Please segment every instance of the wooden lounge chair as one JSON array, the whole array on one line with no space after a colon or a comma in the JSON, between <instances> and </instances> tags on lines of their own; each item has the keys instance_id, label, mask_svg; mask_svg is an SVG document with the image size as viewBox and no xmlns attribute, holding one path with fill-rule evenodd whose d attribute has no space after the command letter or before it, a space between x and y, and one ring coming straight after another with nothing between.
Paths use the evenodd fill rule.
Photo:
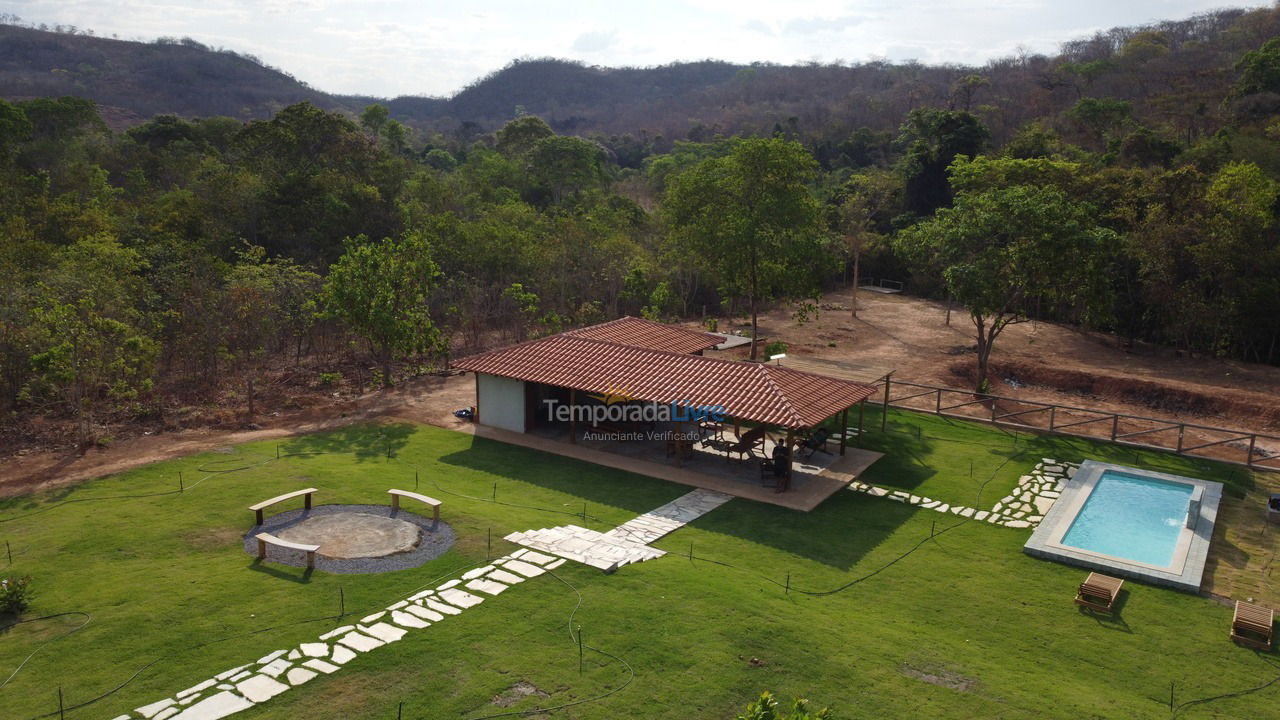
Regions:
<instances>
[{"instance_id":1,"label":"wooden lounge chair","mask_svg":"<svg viewBox=\"0 0 1280 720\"><path fill-rule=\"evenodd\" d=\"M1084 583L1080 585L1074 601L1078 605L1102 612L1112 613L1114 606L1124 582L1122 579L1091 572Z\"/></svg>"},{"instance_id":2,"label":"wooden lounge chair","mask_svg":"<svg viewBox=\"0 0 1280 720\"><path fill-rule=\"evenodd\" d=\"M1271 651L1273 638L1274 613L1272 609L1262 607L1241 601L1237 601L1231 628L1231 639L1240 644L1266 651Z\"/></svg>"},{"instance_id":3,"label":"wooden lounge chair","mask_svg":"<svg viewBox=\"0 0 1280 720\"><path fill-rule=\"evenodd\" d=\"M728 447L726 453L726 459L731 459L734 454L740 455L738 459L755 458L755 446L763 446L767 433L767 429L764 425L752 429L739 437L738 441Z\"/></svg>"}]
</instances>

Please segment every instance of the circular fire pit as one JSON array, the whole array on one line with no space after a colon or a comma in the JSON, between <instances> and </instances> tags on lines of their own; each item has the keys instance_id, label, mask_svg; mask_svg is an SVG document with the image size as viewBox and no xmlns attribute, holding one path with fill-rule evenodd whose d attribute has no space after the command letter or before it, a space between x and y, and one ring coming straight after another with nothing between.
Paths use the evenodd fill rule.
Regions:
<instances>
[{"instance_id":1,"label":"circular fire pit","mask_svg":"<svg viewBox=\"0 0 1280 720\"><path fill-rule=\"evenodd\" d=\"M401 509L393 512L389 506L369 505L325 505L306 510L292 510L267 518L263 525L252 528L244 537L244 549L256 558L257 548L256 534L264 531L289 542L319 546L316 556L316 569L338 573L370 573L394 571L420 566L444 553L453 544L454 534L447 524ZM306 567L306 553L273 547L270 552L272 562Z\"/></svg>"}]
</instances>

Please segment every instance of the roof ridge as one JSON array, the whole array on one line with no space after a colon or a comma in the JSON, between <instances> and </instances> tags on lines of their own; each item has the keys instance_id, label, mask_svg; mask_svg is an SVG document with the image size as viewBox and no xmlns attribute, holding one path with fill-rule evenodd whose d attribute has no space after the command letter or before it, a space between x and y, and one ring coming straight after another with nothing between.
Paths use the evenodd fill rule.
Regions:
<instances>
[{"instance_id":1,"label":"roof ridge","mask_svg":"<svg viewBox=\"0 0 1280 720\"><path fill-rule=\"evenodd\" d=\"M792 414L792 419L799 423L803 423L803 419L797 411L794 404L785 391L781 388L773 377L768 365L765 363L759 363L760 373L778 396L782 399L784 408Z\"/></svg>"}]
</instances>

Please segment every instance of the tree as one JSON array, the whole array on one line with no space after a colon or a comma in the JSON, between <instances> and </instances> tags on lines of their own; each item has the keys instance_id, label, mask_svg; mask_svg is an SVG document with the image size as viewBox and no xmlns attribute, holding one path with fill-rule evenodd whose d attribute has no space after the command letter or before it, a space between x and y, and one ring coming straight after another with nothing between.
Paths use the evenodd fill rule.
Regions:
<instances>
[{"instance_id":1,"label":"tree","mask_svg":"<svg viewBox=\"0 0 1280 720\"><path fill-rule=\"evenodd\" d=\"M1119 238L1113 231L1097 226L1090 206L1075 202L1056 188L1016 185L974 193L960 193L953 208L940 210L934 218L903 231L897 240L898 250L918 268L939 268L949 294L968 308L977 335L977 391L986 392L989 386L989 358L996 339L1009 325L1026 320L1029 312L1041 302L1068 307L1087 320L1105 306L1107 256Z\"/></svg>"},{"instance_id":2,"label":"tree","mask_svg":"<svg viewBox=\"0 0 1280 720\"><path fill-rule=\"evenodd\" d=\"M408 233L397 239L387 238L372 242L362 235L346 241L344 254L331 268L325 287L326 306L331 314L341 319L366 341L372 358L381 365L384 385L392 385L391 364L397 357L439 350L442 338L428 311L428 299L440 271L431 256L431 246L423 235Z\"/></svg>"},{"instance_id":3,"label":"tree","mask_svg":"<svg viewBox=\"0 0 1280 720\"><path fill-rule=\"evenodd\" d=\"M910 112L901 129L899 143L905 146L905 152L899 164L900 171L904 176L906 209L920 216L926 216L951 203L952 193L948 180L947 169L958 156L972 157L980 152L989 138L989 132L977 117L967 112L931 109L918 109Z\"/></svg>"},{"instance_id":4,"label":"tree","mask_svg":"<svg viewBox=\"0 0 1280 720\"><path fill-rule=\"evenodd\" d=\"M605 177L605 153L602 147L592 141L570 136L550 136L537 141L528 154L529 170L532 180L549 191L553 203L560 204L568 194L582 191L602 184Z\"/></svg>"},{"instance_id":5,"label":"tree","mask_svg":"<svg viewBox=\"0 0 1280 720\"><path fill-rule=\"evenodd\" d=\"M749 704L746 708L744 713L738 715L736 720L830 720L834 717L829 708L810 712L808 700L801 698L797 698L791 707L790 711L779 712L779 704L771 692L765 691L758 700Z\"/></svg>"},{"instance_id":6,"label":"tree","mask_svg":"<svg viewBox=\"0 0 1280 720\"><path fill-rule=\"evenodd\" d=\"M739 141L728 156L707 159L669 179L664 208L674 229L673 239L688 256L711 267L724 294L746 296L752 326L751 359L757 359L758 305L771 298L794 298L814 294L828 259L824 252L819 208L806 185L816 171L816 162L803 146L791 140L755 138Z\"/></svg>"},{"instance_id":7,"label":"tree","mask_svg":"<svg viewBox=\"0 0 1280 720\"><path fill-rule=\"evenodd\" d=\"M496 148L499 152L512 157L525 155L530 152L538 141L555 136L554 132L546 122L537 116L525 115L509 122L496 132Z\"/></svg>"},{"instance_id":8,"label":"tree","mask_svg":"<svg viewBox=\"0 0 1280 720\"><path fill-rule=\"evenodd\" d=\"M1241 73L1234 89L1234 95L1238 97L1264 92L1280 93L1280 38L1271 38L1256 50L1247 51L1235 67Z\"/></svg>"},{"instance_id":9,"label":"tree","mask_svg":"<svg viewBox=\"0 0 1280 720\"><path fill-rule=\"evenodd\" d=\"M851 307L851 316L857 318L858 302L857 294L860 275L860 263L863 252L869 246L883 240L883 236L876 230L876 219L894 203L901 190L901 185L888 170L868 170L850 177L844 188L844 198L838 209L838 226L844 235L847 251L853 263L852 272L853 277Z\"/></svg>"}]
</instances>

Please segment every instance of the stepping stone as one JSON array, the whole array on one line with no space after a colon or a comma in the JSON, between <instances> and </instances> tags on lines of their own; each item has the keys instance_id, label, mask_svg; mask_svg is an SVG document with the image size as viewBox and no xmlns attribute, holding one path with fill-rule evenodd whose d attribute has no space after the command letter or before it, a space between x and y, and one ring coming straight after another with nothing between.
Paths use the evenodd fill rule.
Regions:
<instances>
[{"instance_id":1,"label":"stepping stone","mask_svg":"<svg viewBox=\"0 0 1280 720\"><path fill-rule=\"evenodd\" d=\"M214 679L219 681L224 680L242 671L249 666L243 665L238 667L225 671L216 675Z\"/></svg>"},{"instance_id":2,"label":"stepping stone","mask_svg":"<svg viewBox=\"0 0 1280 720\"><path fill-rule=\"evenodd\" d=\"M310 670L301 668L292 668L285 677L291 686L297 686L303 684L316 677L316 673Z\"/></svg>"},{"instance_id":3,"label":"stepping stone","mask_svg":"<svg viewBox=\"0 0 1280 720\"><path fill-rule=\"evenodd\" d=\"M971 518L975 516L976 509L967 507L960 510L960 515L967 518Z\"/></svg>"},{"instance_id":4,"label":"stepping stone","mask_svg":"<svg viewBox=\"0 0 1280 720\"><path fill-rule=\"evenodd\" d=\"M258 659L257 664L261 665L265 665L286 654L288 650L279 650Z\"/></svg>"},{"instance_id":5,"label":"stepping stone","mask_svg":"<svg viewBox=\"0 0 1280 720\"><path fill-rule=\"evenodd\" d=\"M253 703L246 699L229 691L224 690L197 703L187 708L173 719L176 720L216 720L253 707Z\"/></svg>"},{"instance_id":6,"label":"stepping stone","mask_svg":"<svg viewBox=\"0 0 1280 720\"><path fill-rule=\"evenodd\" d=\"M559 559L546 565L545 568L549 570L555 569L567 562L563 559Z\"/></svg>"},{"instance_id":7,"label":"stepping stone","mask_svg":"<svg viewBox=\"0 0 1280 720\"><path fill-rule=\"evenodd\" d=\"M430 623L410 613L396 610L392 612L391 621L400 626L412 629L422 629L428 627Z\"/></svg>"},{"instance_id":8,"label":"stepping stone","mask_svg":"<svg viewBox=\"0 0 1280 720\"><path fill-rule=\"evenodd\" d=\"M948 511L950 506L948 504L944 504L938 508L939 513L940 512L946 512Z\"/></svg>"},{"instance_id":9,"label":"stepping stone","mask_svg":"<svg viewBox=\"0 0 1280 720\"><path fill-rule=\"evenodd\" d=\"M508 589L508 586L500 583L484 579L473 579L464 586L470 589L486 593L495 596Z\"/></svg>"},{"instance_id":10,"label":"stepping stone","mask_svg":"<svg viewBox=\"0 0 1280 720\"><path fill-rule=\"evenodd\" d=\"M328 674L340 669L338 667L322 660L318 659L311 659L301 663L305 666L314 670Z\"/></svg>"},{"instance_id":11,"label":"stepping stone","mask_svg":"<svg viewBox=\"0 0 1280 720\"><path fill-rule=\"evenodd\" d=\"M973 516L976 520L983 521L987 519L990 514L988 511L977 511Z\"/></svg>"},{"instance_id":12,"label":"stepping stone","mask_svg":"<svg viewBox=\"0 0 1280 720\"><path fill-rule=\"evenodd\" d=\"M284 673L293 664L283 658L279 658L258 669L259 671L271 677L275 678Z\"/></svg>"},{"instance_id":13,"label":"stepping stone","mask_svg":"<svg viewBox=\"0 0 1280 720\"><path fill-rule=\"evenodd\" d=\"M451 589L447 589L439 594L446 602L464 609L472 607L481 603L483 599L474 595L459 590Z\"/></svg>"},{"instance_id":14,"label":"stepping stone","mask_svg":"<svg viewBox=\"0 0 1280 720\"><path fill-rule=\"evenodd\" d=\"M300 647L301 652L308 657L326 657L329 653L329 646L324 643L303 643Z\"/></svg>"},{"instance_id":15,"label":"stepping stone","mask_svg":"<svg viewBox=\"0 0 1280 720\"><path fill-rule=\"evenodd\" d=\"M302 656L299 650L295 649L290 652L287 657L290 660L296 660L301 659Z\"/></svg>"},{"instance_id":16,"label":"stepping stone","mask_svg":"<svg viewBox=\"0 0 1280 720\"><path fill-rule=\"evenodd\" d=\"M444 619L443 615L436 611L415 605L410 605L403 612L414 615L422 619L433 622L437 622Z\"/></svg>"},{"instance_id":17,"label":"stepping stone","mask_svg":"<svg viewBox=\"0 0 1280 720\"><path fill-rule=\"evenodd\" d=\"M353 631L339 639L338 642L354 650L361 652L367 652L385 644L381 641Z\"/></svg>"},{"instance_id":18,"label":"stepping stone","mask_svg":"<svg viewBox=\"0 0 1280 720\"><path fill-rule=\"evenodd\" d=\"M1005 523L1005 527L1018 528L1026 528L1030 526L1030 523L1024 520L1012 520Z\"/></svg>"},{"instance_id":19,"label":"stepping stone","mask_svg":"<svg viewBox=\"0 0 1280 720\"><path fill-rule=\"evenodd\" d=\"M231 684L220 683L217 687L218 690L234 690L234 686L230 685Z\"/></svg>"},{"instance_id":20,"label":"stepping stone","mask_svg":"<svg viewBox=\"0 0 1280 720\"><path fill-rule=\"evenodd\" d=\"M175 706L167 708L154 716L153 716L152 720L165 720L178 713L182 708Z\"/></svg>"},{"instance_id":21,"label":"stepping stone","mask_svg":"<svg viewBox=\"0 0 1280 720\"><path fill-rule=\"evenodd\" d=\"M937 507L940 503L940 501L934 500L930 500L930 501L922 504L922 507L926 509L933 509Z\"/></svg>"},{"instance_id":22,"label":"stepping stone","mask_svg":"<svg viewBox=\"0 0 1280 720\"><path fill-rule=\"evenodd\" d=\"M457 608L435 600L427 600L427 607L434 611L448 615L456 615L461 613L461 610Z\"/></svg>"},{"instance_id":23,"label":"stepping stone","mask_svg":"<svg viewBox=\"0 0 1280 720\"><path fill-rule=\"evenodd\" d=\"M1042 516L1047 513L1054 503L1053 498L1038 497L1035 501L1036 508Z\"/></svg>"},{"instance_id":24,"label":"stepping stone","mask_svg":"<svg viewBox=\"0 0 1280 720\"><path fill-rule=\"evenodd\" d=\"M522 548L514 551L506 557L513 558L519 558L523 556L527 551L526 549Z\"/></svg>"},{"instance_id":25,"label":"stepping stone","mask_svg":"<svg viewBox=\"0 0 1280 720\"><path fill-rule=\"evenodd\" d=\"M354 629L354 625L345 625L320 636L319 640L327 640L345 634Z\"/></svg>"},{"instance_id":26,"label":"stepping stone","mask_svg":"<svg viewBox=\"0 0 1280 720\"><path fill-rule=\"evenodd\" d=\"M263 675L255 675L250 678L237 684L237 691L254 704L263 702L287 690L287 686Z\"/></svg>"},{"instance_id":27,"label":"stepping stone","mask_svg":"<svg viewBox=\"0 0 1280 720\"><path fill-rule=\"evenodd\" d=\"M532 551L529 551L518 557L525 561L539 565L546 565L554 560L556 558Z\"/></svg>"},{"instance_id":28,"label":"stepping stone","mask_svg":"<svg viewBox=\"0 0 1280 720\"><path fill-rule=\"evenodd\" d=\"M330 660L340 665L346 663L357 656L355 652L346 646L340 645L336 645L334 649Z\"/></svg>"},{"instance_id":29,"label":"stepping stone","mask_svg":"<svg viewBox=\"0 0 1280 720\"><path fill-rule=\"evenodd\" d=\"M162 700L136 709L135 711L147 718L151 718L166 708L175 704L174 700L170 698L166 698Z\"/></svg>"},{"instance_id":30,"label":"stepping stone","mask_svg":"<svg viewBox=\"0 0 1280 720\"><path fill-rule=\"evenodd\" d=\"M364 632L386 643L396 642L406 634L405 630L386 623L381 622L370 626L359 628Z\"/></svg>"},{"instance_id":31,"label":"stepping stone","mask_svg":"<svg viewBox=\"0 0 1280 720\"><path fill-rule=\"evenodd\" d=\"M470 580L481 576L495 569L493 565L488 565L484 567L471 570L465 573L461 576L462 580Z\"/></svg>"},{"instance_id":32,"label":"stepping stone","mask_svg":"<svg viewBox=\"0 0 1280 720\"><path fill-rule=\"evenodd\" d=\"M510 585L518 584L524 581L524 577L507 572L503 570L496 570L487 576L488 579L503 583Z\"/></svg>"},{"instance_id":33,"label":"stepping stone","mask_svg":"<svg viewBox=\"0 0 1280 720\"><path fill-rule=\"evenodd\" d=\"M253 673L247 670L236 674L229 678L229 681L233 683L238 682L248 677Z\"/></svg>"},{"instance_id":34,"label":"stepping stone","mask_svg":"<svg viewBox=\"0 0 1280 720\"><path fill-rule=\"evenodd\" d=\"M435 594L435 590L434 589L430 590L426 590L418 593L414 595L410 598L410 601L418 601L424 598Z\"/></svg>"},{"instance_id":35,"label":"stepping stone","mask_svg":"<svg viewBox=\"0 0 1280 720\"><path fill-rule=\"evenodd\" d=\"M365 617L360 620L360 624L369 624L375 622L383 617L386 613L386 611L382 611Z\"/></svg>"},{"instance_id":36,"label":"stepping stone","mask_svg":"<svg viewBox=\"0 0 1280 720\"><path fill-rule=\"evenodd\" d=\"M392 605L387 608L388 611L392 611L400 609L404 607L409 604L409 600L402 600Z\"/></svg>"},{"instance_id":37,"label":"stepping stone","mask_svg":"<svg viewBox=\"0 0 1280 720\"><path fill-rule=\"evenodd\" d=\"M454 587L461 583L461 580L455 579L442 584L436 590L441 591L446 590Z\"/></svg>"},{"instance_id":38,"label":"stepping stone","mask_svg":"<svg viewBox=\"0 0 1280 720\"><path fill-rule=\"evenodd\" d=\"M198 693L214 685L216 681L215 679L210 679L196 685L181 691L176 694L174 697L180 700L189 695Z\"/></svg>"}]
</instances>

